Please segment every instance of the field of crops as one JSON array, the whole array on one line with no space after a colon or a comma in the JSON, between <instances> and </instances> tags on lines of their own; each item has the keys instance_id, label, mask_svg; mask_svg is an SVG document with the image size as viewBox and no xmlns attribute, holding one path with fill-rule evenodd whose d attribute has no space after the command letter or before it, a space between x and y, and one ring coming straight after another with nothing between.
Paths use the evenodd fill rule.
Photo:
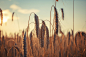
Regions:
<instances>
[{"instance_id":1,"label":"field of crops","mask_svg":"<svg viewBox=\"0 0 86 57\"><path fill-rule=\"evenodd\" d=\"M40 20L36 14L33 11L30 15L33 13L34 13L35 24L35 28L30 32L29 30L29 27L30 23L28 20L28 25L26 29L21 32L21 36L20 34L15 34L14 32L14 35L10 34L11 37L6 36L8 35L3 35L2 31L0 29L0 57L86 57L86 32L84 32L80 31L76 33L74 37L73 38L73 34L74 36L73 31L69 31L66 36L61 30L61 28L58 18L58 14L57 10L55 6L51 6L54 7L54 19L53 23L54 23L52 27L52 30L51 29L51 19L50 17L50 21L48 20L50 22L50 31L46 24L44 20L41 20L42 22L41 28L38 26L40 25L39 20ZM62 9L61 7L62 15L63 21L64 19L64 14L63 7ZM29 20L30 20L30 16L29 15ZM61 34L61 36L57 35L60 34ZM30 33L29 35L28 33L29 31ZM51 31L52 32L52 36L51 33ZM13 15L11 16L13 17ZM13 22L13 18L12 19ZM14 15L14 12L13 13Z\"/></svg>"},{"instance_id":2,"label":"field of crops","mask_svg":"<svg viewBox=\"0 0 86 57\"><path fill-rule=\"evenodd\" d=\"M22 57L20 56L24 57L25 53L26 53L26 56L27 57L85 57L86 55L86 33L82 32L78 32L75 36L74 40L72 34L68 33L67 35L62 34L62 35L60 38L57 34L55 40L55 42L53 36L52 37L48 37L50 38L48 39L45 34L43 39L40 39L36 37L35 38L33 34L31 38L30 37L26 38L26 47L25 45L26 49L26 52L25 52L24 53L24 49L23 45L25 44L22 43L24 38L17 36L19 37L13 38L9 38L6 36L1 38L0 45L0 57Z\"/></svg>"}]
</instances>

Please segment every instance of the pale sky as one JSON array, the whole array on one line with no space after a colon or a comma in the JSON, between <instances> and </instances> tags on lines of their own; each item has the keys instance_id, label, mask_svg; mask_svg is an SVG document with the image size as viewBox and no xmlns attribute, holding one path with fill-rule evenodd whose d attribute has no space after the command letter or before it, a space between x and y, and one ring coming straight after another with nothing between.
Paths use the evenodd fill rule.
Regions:
<instances>
[{"instance_id":1,"label":"pale sky","mask_svg":"<svg viewBox=\"0 0 86 57\"><path fill-rule=\"evenodd\" d=\"M55 0L0 0L0 7L3 11L4 17L3 15L4 19L4 22L2 26L0 26L0 29L3 30L4 34L6 31L8 34L11 33L18 33L20 29L21 30L22 30L26 28L28 24L29 16L31 12L34 12L38 15L39 19L48 20L50 20L50 14L51 6L54 5L55 5ZM58 0L60 1L56 2L56 7L58 12L61 25L62 31L65 33L69 31L73 28L73 0ZM74 30L75 34L77 31L85 31L86 33L86 0L74 0L74 21L75 29L74 27L75 31ZM61 9L62 7L64 10L64 20L62 20ZM30 23L35 21L34 18L34 14L32 14L30 19ZM52 15L52 19L53 21L54 12L54 8L52 8L51 17ZM14 15L14 21L10 20L12 19L12 13L15 12ZM31 24L30 26L30 30L34 28L34 24ZM47 22L45 22L49 29L49 22L45 21ZM6 19L7 21L5 24ZM39 21L40 23L42 22L40 21Z\"/></svg>"}]
</instances>

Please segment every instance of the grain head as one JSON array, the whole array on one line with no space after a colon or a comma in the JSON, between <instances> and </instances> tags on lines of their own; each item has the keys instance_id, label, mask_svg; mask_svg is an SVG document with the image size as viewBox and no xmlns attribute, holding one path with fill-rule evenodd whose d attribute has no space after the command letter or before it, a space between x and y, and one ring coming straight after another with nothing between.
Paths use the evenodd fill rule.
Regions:
<instances>
[{"instance_id":1,"label":"grain head","mask_svg":"<svg viewBox=\"0 0 86 57\"><path fill-rule=\"evenodd\" d=\"M14 11L12 14L12 20L13 22Z\"/></svg>"},{"instance_id":2,"label":"grain head","mask_svg":"<svg viewBox=\"0 0 86 57\"><path fill-rule=\"evenodd\" d=\"M41 47L44 47L44 41L45 29L45 23L46 22L42 21L41 32Z\"/></svg>"},{"instance_id":3,"label":"grain head","mask_svg":"<svg viewBox=\"0 0 86 57\"><path fill-rule=\"evenodd\" d=\"M46 27L46 35L47 41L46 39L47 43L45 44L47 44L47 48L48 50L49 42L49 31L47 25Z\"/></svg>"},{"instance_id":4,"label":"grain head","mask_svg":"<svg viewBox=\"0 0 86 57\"><path fill-rule=\"evenodd\" d=\"M62 16L63 21L64 19L64 13L63 8L61 8Z\"/></svg>"},{"instance_id":5,"label":"grain head","mask_svg":"<svg viewBox=\"0 0 86 57\"><path fill-rule=\"evenodd\" d=\"M58 34L58 15L56 7L54 7L54 13L55 25L55 32L53 33Z\"/></svg>"},{"instance_id":6,"label":"grain head","mask_svg":"<svg viewBox=\"0 0 86 57\"><path fill-rule=\"evenodd\" d=\"M37 37L38 37L39 25L39 20L37 15L35 13L35 20L36 32Z\"/></svg>"}]
</instances>

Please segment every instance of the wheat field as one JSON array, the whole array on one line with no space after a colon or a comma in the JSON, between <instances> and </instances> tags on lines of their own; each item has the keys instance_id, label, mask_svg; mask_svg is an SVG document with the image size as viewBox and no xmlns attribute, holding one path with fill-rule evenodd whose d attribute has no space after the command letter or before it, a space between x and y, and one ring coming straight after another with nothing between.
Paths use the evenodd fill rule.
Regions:
<instances>
[{"instance_id":1,"label":"wheat field","mask_svg":"<svg viewBox=\"0 0 86 57\"><path fill-rule=\"evenodd\" d=\"M39 36L39 39L36 35L36 31L34 30L33 30L28 38L26 38L26 44L25 48L26 46L26 50L25 54L26 52L26 57L85 57L86 55L86 33L84 32L77 32L73 40L73 36L69 31L67 35L61 34L63 35L59 37L56 33L55 41L54 42L54 37L53 37L54 35L50 37L49 38L48 34L49 36L48 27L47 30L45 25L45 30L44 34L42 34ZM15 35L15 37L10 38L12 37L2 36L0 39L0 57L24 57L24 42L23 44L24 35L23 37L24 33L23 31L22 36L22 37L18 35ZM39 33L40 35L41 29L38 30L40 31ZM42 35L44 36L42 37L41 35Z\"/></svg>"},{"instance_id":2,"label":"wheat field","mask_svg":"<svg viewBox=\"0 0 86 57\"><path fill-rule=\"evenodd\" d=\"M54 20L55 25L53 25L55 29L53 30L54 34L51 35L48 27L45 22L45 21L42 20L41 27L40 29L39 25L40 25L38 16L34 13L35 17L34 15L35 23L35 28L29 33L31 34L28 34L29 30L29 24L30 24L28 20L28 28L27 26L26 30L22 30L22 33L21 34L17 33L17 35L15 32L13 36L11 33L11 37L6 36L8 35L3 35L2 31L0 29L0 57L86 57L86 32L84 32L80 31L76 33L74 37L73 36L73 31L72 34L70 30L67 34L66 36L61 30L58 19L58 13L56 8L54 6L54 16L55 22ZM57 34L61 34L61 36L60 36ZM62 17L64 18L63 14ZM63 10L62 8L61 10Z\"/></svg>"}]
</instances>

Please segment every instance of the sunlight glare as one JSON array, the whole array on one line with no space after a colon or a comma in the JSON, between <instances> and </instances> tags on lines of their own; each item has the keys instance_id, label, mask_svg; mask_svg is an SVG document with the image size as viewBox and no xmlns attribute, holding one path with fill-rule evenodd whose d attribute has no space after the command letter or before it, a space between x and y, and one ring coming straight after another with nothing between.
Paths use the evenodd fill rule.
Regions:
<instances>
[{"instance_id":1,"label":"sunlight glare","mask_svg":"<svg viewBox=\"0 0 86 57\"><path fill-rule=\"evenodd\" d=\"M3 19L3 23L6 23L7 22L7 18L5 16ZM0 24L1 22L1 17L0 19Z\"/></svg>"},{"instance_id":2,"label":"sunlight glare","mask_svg":"<svg viewBox=\"0 0 86 57\"><path fill-rule=\"evenodd\" d=\"M3 19L3 23L7 22L7 19Z\"/></svg>"}]
</instances>

